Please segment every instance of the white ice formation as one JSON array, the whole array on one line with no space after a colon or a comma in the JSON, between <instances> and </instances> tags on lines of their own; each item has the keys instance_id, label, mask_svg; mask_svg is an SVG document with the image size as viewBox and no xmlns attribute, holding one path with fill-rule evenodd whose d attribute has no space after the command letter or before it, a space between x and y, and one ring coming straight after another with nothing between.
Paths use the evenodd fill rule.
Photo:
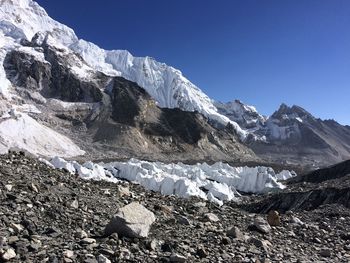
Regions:
<instances>
[{"instance_id":1,"label":"white ice formation","mask_svg":"<svg viewBox=\"0 0 350 263\"><path fill-rule=\"evenodd\" d=\"M89 162L82 165L76 162L70 162L60 158L56 157L51 160L51 164L56 168L66 170L73 174L77 174L84 179L101 180L106 180L112 182L118 182L118 179L124 179L141 185L149 190L156 191L166 195L174 195L185 198L195 196L212 201L220 205L225 201L237 200L240 195L237 191L248 193L262 193L274 190L283 189L284 185L277 180L281 179L285 179L296 175L295 172L283 171L277 175L272 168L264 167L233 167L227 164L220 162L210 165L204 163L193 165L187 165L182 163L172 164L166 164L159 162L151 162L132 159L126 162L117 162L96 164Z\"/></svg>"}]
</instances>

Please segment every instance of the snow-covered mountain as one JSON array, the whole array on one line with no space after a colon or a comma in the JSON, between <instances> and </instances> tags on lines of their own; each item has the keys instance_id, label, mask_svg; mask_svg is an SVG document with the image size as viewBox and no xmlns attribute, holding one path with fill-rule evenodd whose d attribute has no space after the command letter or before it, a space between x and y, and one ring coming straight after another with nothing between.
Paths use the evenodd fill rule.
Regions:
<instances>
[{"instance_id":1,"label":"snow-covered mountain","mask_svg":"<svg viewBox=\"0 0 350 263\"><path fill-rule=\"evenodd\" d=\"M0 117L0 151L5 152L12 147L21 148L38 155L70 157L86 153L87 158L127 158L135 156L142 158L162 160L190 160L198 159L207 160L256 159L254 153L240 142L236 135L243 139L246 134L237 124L218 112L210 99L203 92L184 77L180 71L150 58L136 58L126 51L106 51L91 43L78 39L73 30L51 19L37 3L31 0L22 0L18 1L2 0L0 12ZM46 139L39 140L44 134Z\"/></svg>"},{"instance_id":2,"label":"snow-covered mountain","mask_svg":"<svg viewBox=\"0 0 350 263\"><path fill-rule=\"evenodd\" d=\"M31 40L37 32L49 33L50 43L53 46L68 48L72 51L81 55L89 66L110 76L121 76L136 83L147 91L157 102L160 107L171 108L178 108L188 111L198 111L207 117L212 121L220 125L225 125L230 122L234 127L237 133L244 139L247 133L243 130L237 124L218 112L211 99L192 83L182 75L180 71L163 63L158 62L149 57L133 57L128 51L122 50L114 50L110 51L104 50L92 43L77 38L73 30L52 19L47 15L46 11L35 2L31 0L1 0L0 21L0 32L2 31L5 36L11 38L10 42L18 42L23 39ZM1 81L6 81L3 77Z\"/></svg>"},{"instance_id":3,"label":"snow-covered mountain","mask_svg":"<svg viewBox=\"0 0 350 263\"><path fill-rule=\"evenodd\" d=\"M291 107L282 104L279 109L266 119L264 124L255 130L255 135L264 140L251 140L248 144L255 152L266 159L273 161L279 160L285 162L292 162L306 164L311 164L314 166L322 166L325 164L333 164L350 158L350 130L348 126L344 126L332 120L323 120L316 118L304 109L295 105Z\"/></svg>"},{"instance_id":4,"label":"snow-covered mountain","mask_svg":"<svg viewBox=\"0 0 350 263\"><path fill-rule=\"evenodd\" d=\"M215 106L217 107L219 113L223 114L229 118L233 121L237 122L242 128L247 130L251 129L253 131L262 126L265 122L267 118L258 113L255 107L245 104L239 100L235 100L230 102L225 103L219 102L215 102Z\"/></svg>"}]
</instances>

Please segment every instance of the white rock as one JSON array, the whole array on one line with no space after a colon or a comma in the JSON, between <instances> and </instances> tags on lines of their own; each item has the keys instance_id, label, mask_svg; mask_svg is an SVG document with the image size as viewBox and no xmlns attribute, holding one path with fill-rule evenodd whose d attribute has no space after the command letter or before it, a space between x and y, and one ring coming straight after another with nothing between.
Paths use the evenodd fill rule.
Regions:
<instances>
[{"instance_id":1,"label":"white rock","mask_svg":"<svg viewBox=\"0 0 350 263\"><path fill-rule=\"evenodd\" d=\"M6 186L5 184L5 189L10 192L11 190L12 192L13 185L7 184Z\"/></svg>"},{"instance_id":2,"label":"white rock","mask_svg":"<svg viewBox=\"0 0 350 263\"><path fill-rule=\"evenodd\" d=\"M74 255L74 251L70 250L64 250L63 252L63 256L66 258L72 258Z\"/></svg>"},{"instance_id":3,"label":"white rock","mask_svg":"<svg viewBox=\"0 0 350 263\"><path fill-rule=\"evenodd\" d=\"M77 200L74 200L71 204L70 206L73 208L78 209L79 208L79 204Z\"/></svg>"},{"instance_id":4,"label":"white rock","mask_svg":"<svg viewBox=\"0 0 350 263\"><path fill-rule=\"evenodd\" d=\"M186 257L179 254L172 254L170 257L170 262L186 262Z\"/></svg>"},{"instance_id":5,"label":"white rock","mask_svg":"<svg viewBox=\"0 0 350 263\"><path fill-rule=\"evenodd\" d=\"M101 254L99 255L98 255L97 259L98 263L111 263L111 262L108 258Z\"/></svg>"},{"instance_id":6,"label":"white rock","mask_svg":"<svg viewBox=\"0 0 350 263\"><path fill-rule=\"evenodd\" d=\"M2 259L5 261L8 261L16 257L16 253L15 253L14 249L10 248L8 249L7 249L5 253L2 255Z\"/></svg>"}]
</instances>

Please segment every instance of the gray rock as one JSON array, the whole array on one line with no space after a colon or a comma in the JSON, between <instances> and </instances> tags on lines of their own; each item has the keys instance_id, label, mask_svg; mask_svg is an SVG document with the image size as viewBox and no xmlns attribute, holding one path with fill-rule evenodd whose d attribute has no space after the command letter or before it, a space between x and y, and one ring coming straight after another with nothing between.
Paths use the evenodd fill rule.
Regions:
<instances>
[{"instance_id":1,"label":"gray rock","mask_svg":"<svg viewBox=\"0 0 350 263\"><path fill-rule=\"evenodd\" d=\"M149 231L152 224L156 219L154 214L143 206L136 202L134 202L128 205L127 205L122 208L120 208L106 227L105 230L105 234L109 235L113 233L117 233L122 236L138 238L144 238L148 236Z\"/></svg>"},{"instance_id":2,"label":"gray rock","mask_svg":"<svg viewBox=\"0 0 350 263\"><path fill-rule=\"evenodd\" d=\"M121 247L120 252L119 258L122 259L130 259L131 255L130 249L129 251L127 248L122 248Z\"/></svg>"},{"instance_id":3,"label":"gray rock","mask_svg":"<svg viewBox=\"0 0 350 263\"><path fill-rule=\"evenodd\" d=\"M206 258L208 255L208 253L205 249L201 247L202 248L198 248L197 253L197 255L201 258Z\"/></svg>"},{"instance_id":4,"label":"gray rock","mask_svg":"<svg viewBox=\"0 0 350 263\"><path fill-rule=\"evenodd\" d=\"M63 251L63 256L66 258L72 258L74 256L74 252L71 250L67 250Z\"/></svg>"},{"instance_id":5,"label":"gray rock","mask_svg":"<svg viewBox=\"0 0 350 263\"><path fill-rule=\"evenodd\" d=\"M129 187L125 186L126 187L119 185L118 185L117 189L117 193L119 197L128 196L130 196L131 193L130 192Z\"/></svg>"},{"instance_id":6,"label":"gray rock","mask_svg":"<svg viewBox=\"0 0 350 263\"><path fill-rule=\"evenodd\" d=\"M268 249L273 245L267 240L261 240L254 237L251 237L249 240L249 242L253 244L257 247L263 248L267 253Z\"/></svg>"},{"instance_id":7,"label":"gray rock","mask_svg":"<svg viewBox=\"0 0 350 263\"><path fill-rule=\"evenodd\" d=\"M268 234L271 230L271 227L266 220L261 217L256 217L254 220L254 225L258 231L259 231L266 234L267 232Z\"/></svg>"},{"instance_id":8,"label":"gray rock","mask_svg":"<svg viewBox=\"0 0 350 263\"><path fill-rule=\"evenodd\" d=\"M7 184L6 186L5 184L5 189L10 192L11 190L12 192L13 185Z\"/></svg>"},{"instance_id":9,"label":"gray rock","mask_svg":"<svg viewBox=\"0 0 350 263\"><path fill-rule=\"evenodd\" d=\"M74 200L71 204L70 206L75 209L78 209L79 208L79 204L77 200Z\"/></svg>"},{"instance_id":10,"label":"gray rock","mask_svg":"<svg viewBox=\"0 0 350 263\"><path fill-rule=\"evenodd\" d=\"M150 240L146 241L146 245L145 243L147 249L152 250L154 251L154 249L155 251L158 245L158 241L155 239Z\"/></svg>"},{"instance_id":11,"label":"gray rock","mask_svg":"<svg viewBox=\"0 0 350 263\"><path fill-rule=\"evenodd\" d=\"M207 221L216 222L220 221L220 220L217 215L216 215L213 213L206 213L204 216L204 217Z\"/></svg>"},{"instance_id":12,"label":"gray rock","mask_svg":"<svg viewBox=\"0 0 350 263\"><path fill-rule=\"evenodd\" d=\"M331 255L331 250L326 248L322 248L324 249L321 249L319 254L323 257L330 257Z\"/></svg>"},{"instance_id":13,"label":"gray rock","mask_svg":"<svg viewBox=\"0 0 350 263\"><path fill-rule=\"evenodd\" d=\"M178 221L178 223L185 225L191 225L191 221L186 217L184 216L180 216L177 221Z\"/></svg>"},{"instance_id":14,"label":"gray rock","mask_svg":"<svg viewBox=\"0 0 350 263\"><path fill-rule=\"evenodd\" d=\"M243 234L238 227L234 226L230 228L229 228L226 233L227 235L228 236L239 239L239 240L243 240L244 239L244 235Z\"/></svg>"},{"instance_id":15,"label":"gray rock","mask_svg":"<svg viewBox=\"0 0 350 263\"><path fill-rule=\"evenodd\" d=\"M170 257L170 262L186 262L186 257L179 254L172 254Z\"/></svg>"},{"instance_id":16,"label":"gray rock","mask_svg":"<svg viewBox=\"0 0 350 263\"><path fill-rule=\"evenodd\" d=\"M96 240L92 238L85 238L81 240L81 243L84 244L91 244L96 243Z\"/></svg>"}]
</instances>

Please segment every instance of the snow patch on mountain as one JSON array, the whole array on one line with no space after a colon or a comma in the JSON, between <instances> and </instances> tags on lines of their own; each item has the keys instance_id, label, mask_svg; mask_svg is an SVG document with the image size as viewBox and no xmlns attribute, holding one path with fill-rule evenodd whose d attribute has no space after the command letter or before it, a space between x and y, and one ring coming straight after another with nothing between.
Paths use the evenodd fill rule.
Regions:
<instances>
[{"instance_id":1,"label":"snow patch on mountain","mask_svg":"<svg viewBox=\"0 0 350 263\"><path fill-rule=\"evenodd\" d=\"M239 100L235 100L230 102L225 103L219 102L215 102L215 106L218 108L218 112L226 116L231 120L238 123L242 128L253 131L258 128L264 125L267 118L259 114L255 107L245 104Z\"/></svg>"},{"instance_id":2,"label":"snow patch on mountain","mask_svg":"<svg viewBox=\"0 0 350 263\"><path fill-rule=\"evenodd\" d=\"M35 155L50 156L55 156L57 155L65 157L71 157L84 154L84 152L69 139L51 129L40 124L26 113L20 113L13 109L9 111L9 113L5 114L0 117L0 153L5 154L10 148L16 148L25 150Z\"/></svg>"},{"instance_id":3,"label":"snow patch on mountain","mask_svg":"<svg viewBox=\"0 0 350 263\"><path fill-rule=\"evenodd\" d=\"M237 191L252 193L262 193L273 190L285 188L278 180L283 180L297 175L294 172L286 171L276 174L272 168L264 167L233 167L227 164L220 162L210 165L205 163L193 165L188 165L181 163L173 164L166 164L159 162L151 162L132 159L126 162L117 162L96 164L89 162L82 165L76 162L70 162L61 158L55 157L50 162L56 169L64 169L73 174L77 174L84 179L101 180L105 180L118 183L118 179L125 179L132 182L140 184L150 190L160 192L165 195L174 195L186 198L195 196L212 201L220 205L225 201L236 200L240 195Z\"/></svg>"}]
</instances>

